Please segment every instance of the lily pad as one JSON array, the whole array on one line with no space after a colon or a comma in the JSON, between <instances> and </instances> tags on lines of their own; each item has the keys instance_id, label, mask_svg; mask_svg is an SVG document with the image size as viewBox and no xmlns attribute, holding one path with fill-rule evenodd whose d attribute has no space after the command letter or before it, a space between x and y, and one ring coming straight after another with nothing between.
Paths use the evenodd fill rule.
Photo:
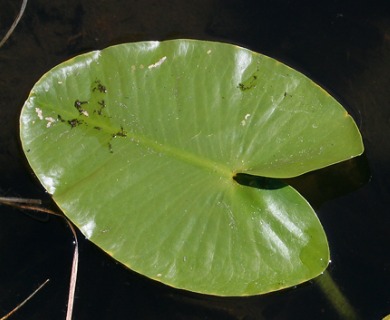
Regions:
<instances>
[{"instance_id":1,"label":"lily pad","mask_svg":"<svg viewBox=\"0 0 390 320\"><path fill-rule=\"evenodd\" d=\"M328 266L329 250L324 231L313 209L297 191L277 179L292 177L348 159L363 152L362 140L354 121L334 98L302 74L273 59L234 45L194 40L174 40L163 42L143 42L118 45L78 56L53 68L36 83L23 108L20 120L22 146L33 171L64 213L83 233L88 239L126 266L148 277L174 287L207 294L230 296L260 294L299 284L320 274Z\"/></svg>"}]
</instances>

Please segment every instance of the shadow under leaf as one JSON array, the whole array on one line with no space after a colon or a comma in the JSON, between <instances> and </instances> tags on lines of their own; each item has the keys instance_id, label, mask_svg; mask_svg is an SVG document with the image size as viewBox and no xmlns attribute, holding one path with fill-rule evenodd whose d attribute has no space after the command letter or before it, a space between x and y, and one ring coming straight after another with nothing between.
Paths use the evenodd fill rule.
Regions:
<instances>
[{"instance_id":1,"label":"shadow under leaf","mask_svg":"<svg viewBox=\"0 0 390 320\"><path fill-rule=\"evenodd\" d=\"M279 189L285 187L287 184L281 180L280 179L270 178L258 176L242 173L237 173L233 178L236 182L242 185L251 187L259 189L263 189L270 190Z\"/></svg>"},{"instance_id":2,"label":"shadow under leaf","mask_svg":"<svg viewBox=\"0 0 390 320\"><path fill-rule=\"evenodd\" d=\"M298 191L302 196L306 198L313 207L319 207L325 202L347 194L358 189L368 182L371 176L367 159L364 155L317 170L292 178L280 179L263 177L242 173L237 173L233 178L237 183L254 188L268 190L280 189L289 185Z\"/></svg>"}]
</instances>

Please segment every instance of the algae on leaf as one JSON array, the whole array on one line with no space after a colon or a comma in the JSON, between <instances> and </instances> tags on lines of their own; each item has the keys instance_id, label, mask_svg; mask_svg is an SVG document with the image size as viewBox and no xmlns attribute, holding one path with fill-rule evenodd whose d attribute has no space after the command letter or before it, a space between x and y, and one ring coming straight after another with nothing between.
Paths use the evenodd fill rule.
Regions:
<instances>
[{"instance_id":1,"label":"algae on leaf","mask_svg":"<svg viewBox=\"0 0 390 320\"><path fill-rule=\"evenodd\" d=\"M293 177L360 155L363 151L361 136L353 120L336 100L305 76L273 59L234 45L196 40L173 40L162 42L143 42L123 44L78 56L53 68L36 83L22 110L20 121L22 145L28 160L38 178L64 213L83 233L88 239L126 266L148 277L174 287L207 294L226 296L255 295L296 285L319 275L328 265L329 251L325 233L314 211L303 197L291 187L274 179ZM246 184L238 183L243 176L260 176Z\"/></svg>"}]
</instances>

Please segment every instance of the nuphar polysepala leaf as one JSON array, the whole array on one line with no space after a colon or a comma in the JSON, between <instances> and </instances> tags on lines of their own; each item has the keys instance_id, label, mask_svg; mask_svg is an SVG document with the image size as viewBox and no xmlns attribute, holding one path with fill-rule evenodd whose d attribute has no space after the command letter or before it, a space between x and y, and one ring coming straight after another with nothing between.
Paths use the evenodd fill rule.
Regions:
<instances>
[{"instance_id":1,"label":"nuphar polysepala leaf","mask_svg":"<svg viewBox=\"0 0 390 320\"><path fill-rule=\"evenodd\" d=\"M214 295L250 295L268 292L295 285L319 275L327 266L329 259L327 240L320 222L310 206L294 189L276 178L292 177L345 160L362 153L363 149L361 138L353 120L336 100L302 74L270 58L233 45L193 40L176 40L163 42L140 42L120 45L78 56L53 68L36 83L21 112L21 138L24 151L35 174L65 214L83 233L86 237L124 265L146 276L174 287Z\"/></svg>"}]
</instances>

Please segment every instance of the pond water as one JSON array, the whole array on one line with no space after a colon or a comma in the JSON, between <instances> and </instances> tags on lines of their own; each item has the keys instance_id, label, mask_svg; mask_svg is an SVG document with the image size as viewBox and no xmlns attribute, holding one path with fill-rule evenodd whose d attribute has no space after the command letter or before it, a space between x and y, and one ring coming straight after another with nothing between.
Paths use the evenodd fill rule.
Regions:
<instances>
[{"instance_id":1,"label":"pond water","mask_svg":"<svg viewBox=\"0 0 390 320\"><path fill-rule=\"evenodd\" d=\"M269 1L200 0L196 1L121 0L115 1L35 0L29 2L23 18L12 36L0 50L0 196L6 196L42 199L46 207L53 208L52 200L34 178L21 150L18 135L18 119L21 108L35 82L53 66L77 54L123 42L185 38L207 39L235 43L283 61L309 76L336 97L354 117L363 135L366 151L362 157L292 180L292 184L305 195L315 208L328 236L332 261L329 267L329 274L353 309L356 316L362 319L380 319L390 312L390 141L390 11L386 1L369 4L362 1L322 1L297 3L285 0ZM80 261L74 313L76 319L344 319L314 280L293 288L261 296L242 298L221 298L198 295L173 289L144 278L116 263L80 235ZM65 319L65 314L73 247L71 232L62 220L51 217L47 219L0 205L0 316L6 314L48 278L50 282L11 319ZM21 4L17 1L5 0L0 3L0 37L7 32Z\"/></svg>"}]
</instances>

